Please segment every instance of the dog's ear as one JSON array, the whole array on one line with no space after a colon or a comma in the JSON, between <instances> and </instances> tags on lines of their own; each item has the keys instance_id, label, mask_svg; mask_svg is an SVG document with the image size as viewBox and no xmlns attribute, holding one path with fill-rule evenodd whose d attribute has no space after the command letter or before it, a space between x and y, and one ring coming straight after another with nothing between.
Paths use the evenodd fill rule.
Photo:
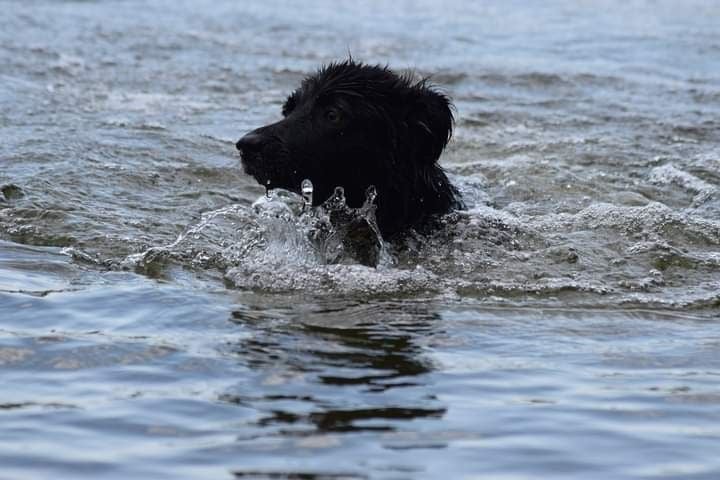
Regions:
<instances>
[{"instance_id":1,"label":"dog's ear","mask_svg":"<svg viewBox=\"0 0 720 480\"><path fill-rule=\"evenodd\" d=\"M410 137L415 143L415 157L423 164L431 164L437 161L440 155L450 139L454 122L451 101L447 96L434 90L425 80L415 86L409 108L407 120Z\"/></svg>"}]
</instances>

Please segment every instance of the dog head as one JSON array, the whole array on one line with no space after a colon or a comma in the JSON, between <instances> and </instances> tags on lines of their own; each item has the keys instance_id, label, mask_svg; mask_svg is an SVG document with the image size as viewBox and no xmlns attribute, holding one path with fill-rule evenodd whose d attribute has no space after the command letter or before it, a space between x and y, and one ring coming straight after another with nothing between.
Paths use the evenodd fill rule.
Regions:
<instances>
[{"instance_id":1,"label":"dog head","mask_svg":"<svg viewBox=\"0 0 720 480\"><path fill-rule=\"evenodd\" d=\"M283 188L297 192L303 179L309 179L313 183L316 203L321 203L330 196L336 186L343 186L349 206L361 206L367 186L374 185L378 192L378 220L382 231L400 230L415 222L425 214L441 213L450 209L455 200L456 192L436 163L452 132L453 118L449 98L435 90L424 80L414 81L408 76L398 76L386 67L366 65L352 60L329 64L304 80L298 89L287 98L282 110L283 120L251 131L237 142L245 171L268 188Z\"/></svg>"}]
</instances>

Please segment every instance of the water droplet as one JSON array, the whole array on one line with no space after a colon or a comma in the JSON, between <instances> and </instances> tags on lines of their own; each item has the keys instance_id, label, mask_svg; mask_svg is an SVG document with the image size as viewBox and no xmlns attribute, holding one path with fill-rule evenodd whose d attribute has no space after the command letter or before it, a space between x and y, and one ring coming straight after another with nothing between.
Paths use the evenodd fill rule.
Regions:
<instances>
[{"instance_id":1,"label":"water droplet","mask_svg":"<svg viewBox=\"0 0 720 480\"><path fill-rule=\"evenodd\" d=\"M366 205L374 203L374 202L377 197L377 190L375 186L374 185L370 185L366 190L365 195L366 199L365 203Z\"/></svg>"},{"instance_id":2,"label":"water droplet","mask_svg":"<svg viewBox=\"0 0 720 480\"><path fill-rule=\"evenodd\" d=\"M304 179L301 184L301 191L303 199L304 205L304 210L306 210L312 206L313 202L313 194L314 188L312 182L308 179Z\"/></svg>"}]
</instances>

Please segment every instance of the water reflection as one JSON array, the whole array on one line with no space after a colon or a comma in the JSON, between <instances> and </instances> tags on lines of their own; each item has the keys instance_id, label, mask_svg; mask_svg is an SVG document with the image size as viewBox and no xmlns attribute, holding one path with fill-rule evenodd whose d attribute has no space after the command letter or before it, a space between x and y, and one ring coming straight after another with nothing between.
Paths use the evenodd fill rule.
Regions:
<instances>
[{"instance_id":1,"label":"water reflection","mask_svg":"<svg viewBox=\"0 0 720 480\"><path fill-rule=\"evenodd\" d=\"M370 305L357 303L323 302L300 313L282 308L268 312L266 305L245 305L233 312L232 321L252 330L252 334L229 347L230 352L257 372L249 384L238 385L234 391L223 396L223 400L254 408L264 413L254 424L259 427L277 426L283 435L306 435L321 432L372 431L396 431L399 423L424 418L441 418L447 409L432 394L430 378L433 366L424 353L423 343L431 336L437 334L437 314L423 305L383 302Z\"/></svg>"}]
</instances>

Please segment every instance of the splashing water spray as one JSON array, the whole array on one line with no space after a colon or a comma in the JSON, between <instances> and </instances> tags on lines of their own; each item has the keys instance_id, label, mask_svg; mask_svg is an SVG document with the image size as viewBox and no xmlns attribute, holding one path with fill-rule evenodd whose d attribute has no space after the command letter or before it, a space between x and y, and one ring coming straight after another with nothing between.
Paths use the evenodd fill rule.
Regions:
<instances>
[{"instance_id":1,"label":"splashing water spray","mask_svg":"<svg viewBox=\"0 0 720 480\"><path fill-rule=\"evenodd\" d=\"M360 264L373 267L389 266L393 263L382 239L375 217L377 190L372 186L366 190L364 204L359 208L348 207L344 187L338 186L327 200L318 206L313 206L314 186L307 178L300 183L300 195L283 189L268 189L265 195L256 200L250 209L241 205L231 205L202 215L200 222L189 227L169 245L152 247L141 253L130 255L122 262L121 267L134 269L155 276L161 275L166 264L171 260L188 261L195 265L217 265L224 269L250 262L262 262L264 258L274 261L281 257L291 264Z\"/></svg>"},{"instance_id":2,"label":"splashing water spray","mask_svg":"<svg viewBox=\"0 0 720 480\"><path fill-rule=\"evenodd\" d=\"M337 186L331 196L320 206L312 208L312 184L306 179L302 184L303 199L306 203L304 211L312 220L308 236L316 251L321 263L328 264L344 263L348 264L357 263L375 267L388 265L392 263L380 233L375 216L377 191L374 186L369 186L365 193L365 201L360 208L348 207L344 187Z\"/></svg>"}]
</instances>

